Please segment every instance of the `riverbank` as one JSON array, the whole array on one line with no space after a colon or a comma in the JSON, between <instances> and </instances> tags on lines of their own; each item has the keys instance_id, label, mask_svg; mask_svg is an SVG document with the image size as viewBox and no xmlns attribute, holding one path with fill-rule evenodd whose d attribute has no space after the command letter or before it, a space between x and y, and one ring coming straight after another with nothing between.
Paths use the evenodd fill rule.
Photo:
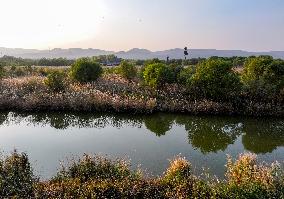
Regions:
<instances>
[{"instance_id":1,"label":"riverbank","mask_svg":"<svg viewBox=\"0 0 284 199\"><path fill-rule=\"evenodd\" d=\"M155 178L146 177L141 170L130 170L130 162L118 159L113 160L100 156L94 156L86 155L78 161L74 161L62 167L60 171L52 179L45 181L41 181L34 175L26 154L20 154L15 152L10 155L1 159L1 174L0 195L5 198L9 197L22 198L124 198L280 198L284 197L284 180L283 169L280 164L276 163L270 165L258 162L256 156L252 154L241 154L237 160L233 160L229 157L226 165L227 169L225 180L220 180L206 175L202 176L196 176L192 173L191 164L185 158L177 157L170 161L169 166L162 176Z\"/></svg>"},{"instance_id":2,"label":"riverbank","mask_svg":"<svg viewBox=\"0 0 284 199\"><path fill-rule=\"evenodd\" d=\"M198 114L207 115L234 115L257 116L267 116L284 117L284 111L283 100L279 99L278 100L262 101L261 99L255 100L250 99L244 92L232 100L227 100L227 102L214 101L205 99L196 100L190 96L185 88L177 84L166 84L158 90L154 90L134 80L127 80L116 74L107 74L92 83L83 84L75 83L70 81L63 92L54 92L49 89L44 82L45 77L39 75L10 78L3 78L0 82L0 110L6 110L29 111L68 111L91 112L117 112L140 113L168 112L183 113L198 115Z\"/></svg>"}]
</instances>

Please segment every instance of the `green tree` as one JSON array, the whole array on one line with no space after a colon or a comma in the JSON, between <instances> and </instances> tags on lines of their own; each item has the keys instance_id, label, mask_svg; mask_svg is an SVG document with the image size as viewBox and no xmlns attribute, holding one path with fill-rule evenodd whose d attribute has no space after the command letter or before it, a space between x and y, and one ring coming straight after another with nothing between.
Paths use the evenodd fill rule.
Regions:
<instances>
[{"instance_id":1,"label":"green tree","mask_svg":"<svg viewBox=\"0 0 284 199\"><path fill-rule=\"evenodd\" d=\"M177 77L177 82L180 84L185 85L189 84L192 77L195 72L195 67L193 66L189 66L185 68L182 68Z\"/></svg>"},{"instance_id":2,"label":"green tree","mask_svg":"<svg viewBox=\"0 0 284 199\"><path fill-rule=\"evenodd\" d=\"M162 63L153 63L155 64L150 64L146 66L143 72L143 77L146 84L154 88L156 88L162 85L165 81L165 76L167 69L166 65Z\"/></svg>"},{"instance_id":3,"label":"green tree","mask_svg":"<svg viewBox=\"0 0 284 199\"><path fill-rule=\"evenodd\" d=\"M244 70L241 76L241 79L244 84L246 89L255 97L267 97L272 95L270 94L277 94L280 90L284 88L284 60L275 60L270 56L260 56L258 57L252 57L247 60L244 66Z\"/></svg>"},{"instance_id":4,"label":"green tree","mask_svg":"<svg viewBox=\"0 0 284 199\"><path fill-rule=\"evenodd\" d=\"M241 86L239 76L233 72L232 67L229 63L219 58L209 58L209 59L199 64L198 65L195 73L190 80L189 84L189 88L195 96L205 98L207 99L220 100L228 99L233 96L240 90Z\"/></svg>"},{"instance_id":5,"label":"green tree","mask_svg":"<svg viewBox=\"0 0 284 199\"><path fill-rule=\"evenodd\" d=\"M135 78L137 74L137 70L135 66L132 64L126 61L125 61L121 62L121 63L119 67L119 70L122 76L126 78L127 79L131 79Z\"/></svg>"},{"instance_id":6,"label":"green tree","mask_svg":"<svg viewBox=\"0 0 284 199\"><path fill-rule=\"evenodd\" d=\"M99 63L93 61L87 58L81 58L77 60L76 61L73 65L72 65L70 73L71 78L80 82L83 83L91 82L97 80L101 75L103 71L103 70Z\"/></svg>"}]
</instances>

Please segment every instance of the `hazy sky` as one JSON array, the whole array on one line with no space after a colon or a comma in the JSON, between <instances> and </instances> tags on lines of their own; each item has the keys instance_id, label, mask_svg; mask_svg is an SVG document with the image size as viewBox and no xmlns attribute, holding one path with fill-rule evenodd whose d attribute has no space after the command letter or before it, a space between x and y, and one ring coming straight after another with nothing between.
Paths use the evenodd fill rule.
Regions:
<instances>
[{"instance_id":1,"label":"hazy sky","mask_svg":"<svg viewBox=\"0 0 284 199\"><path fill-rule=\"evenodd\" d=\"M109 50L125 50L136 47L157 50L188 46L194 48L239 49L255 51L274 50L284 50L284 0L0 0L1 9L0 14L0 46L5 47L37 48L44 49L59 47L64 48L74 47L89 48L97 48Z\"/></svg>"}]
</instances>

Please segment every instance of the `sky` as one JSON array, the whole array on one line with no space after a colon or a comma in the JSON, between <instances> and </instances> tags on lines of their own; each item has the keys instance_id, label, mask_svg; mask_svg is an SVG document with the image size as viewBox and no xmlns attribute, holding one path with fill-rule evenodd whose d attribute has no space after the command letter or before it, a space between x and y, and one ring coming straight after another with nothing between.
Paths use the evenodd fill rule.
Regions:
<instances>
[{"instance_id":1,"label":"sky","mask_svg":"<svg viewBox=\"0 0 284 199\"><path fill-rule=\"evenodd\" d=\"M176 48L181 48L185 46L196 49L222 49L226 50L233 49L255 51L284 50L284 0L279 0L0 0L0 43L1 47L46 49L59 48L94 48L117 51L135 48L144 48L155 51Z\"/></svg>"}]
</instances>

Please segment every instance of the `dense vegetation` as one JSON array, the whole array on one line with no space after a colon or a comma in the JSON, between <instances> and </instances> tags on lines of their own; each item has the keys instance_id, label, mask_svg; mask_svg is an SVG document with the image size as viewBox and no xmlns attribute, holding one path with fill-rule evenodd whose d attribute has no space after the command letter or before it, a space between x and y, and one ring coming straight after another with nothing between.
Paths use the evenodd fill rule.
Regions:
<instances>
[{"instance_id":1,"label":"dense vegetation","mask_svg":"<svg viewBox=\"0 0 284 199\"><path fill-rule=\"evenodd\" d=\"M34 175L26 154L20 154L14 151L10 156L1 158L0 171L0 194L1 198L89 198L193 198L284 198L284 180L283 169L280 164L275 163L271 165L262 163L258 163L256 156L252 154L246 154L240 155L238 159L234 161L229 156L227 164L226 180L219 180L215 178L195 176L192 171L191 164L185 158L177 157L170 161L170 165L161 177L152 178L144 177L143 172L138 170L131 170L129 162L122 160L111 160L105 157L85 155L80 161L74 161L68 165L63 166L56 176L47 181L41 181Z\"/></svg>"},{"instance_id":2,"label":"dense vegetation","mask_svg":"<svg viewBox=\"0 0 284 199\"><path fill-rule=\"evenodd\" d=\"M265 115L284 116L284 71L284 61L274 59L269 56L265 56L244 58L240 57L226 58L212 57L208 59L198 59L185 61L177 60L164 61L156 59L143 61L143 66L135 66L135 61L122 61L118 67L103 67L97 62L112 58L109 56L83 58L76 60L70 67L40 67L28 66L24 67L16 66L2 66L0 72L0 109L38 110L58 110L93 111L146 112L162 111L167 112L184 112L196 114L239 114L260 116ZM188 62L195 65L186 65Z\"/></svg>"}]
</instances>

